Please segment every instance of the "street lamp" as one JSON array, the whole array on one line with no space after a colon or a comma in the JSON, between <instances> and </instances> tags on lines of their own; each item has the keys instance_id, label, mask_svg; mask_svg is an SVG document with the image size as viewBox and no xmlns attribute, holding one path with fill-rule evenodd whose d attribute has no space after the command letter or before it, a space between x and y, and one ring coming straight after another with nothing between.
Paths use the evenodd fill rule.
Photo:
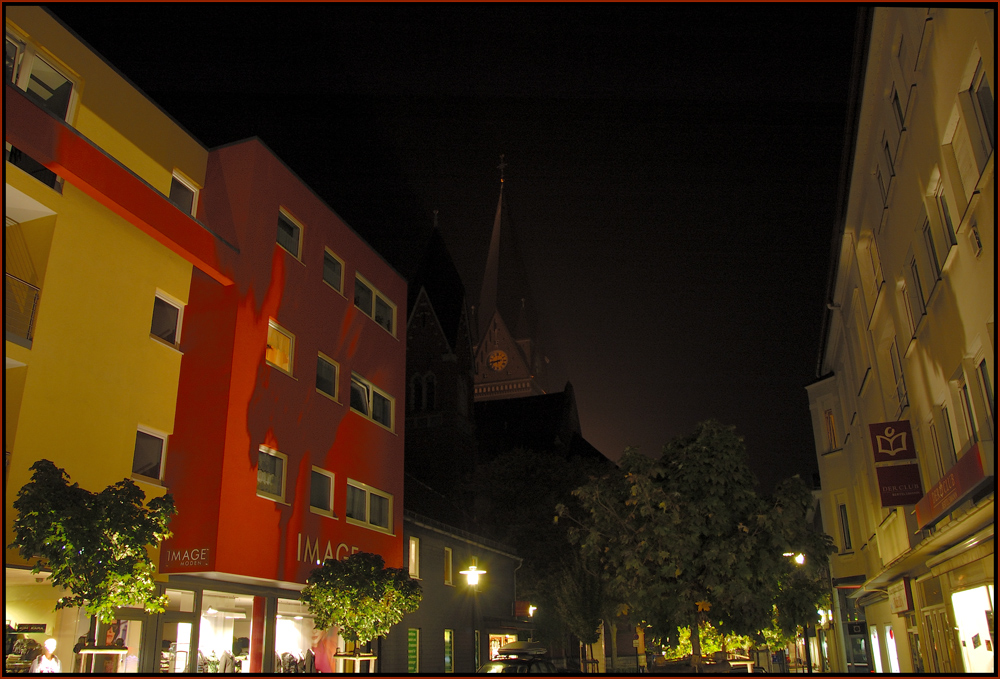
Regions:
<instances>
[{"instance_id":1,"label":"street lamp","mask_svg":"<svg viewBox=\"0 0 1000 679\"><path fill-rule=\"evenodd\" d=\"M477 598L479 577L487 572L478 568L478 559L472 556L472 562L468 569L460 571L460 574L465 575L469 586L473 589L473 632L474 654L474 671L478 669L479 663L479 633L477 625Z\"/></svg>"}]
</instances>

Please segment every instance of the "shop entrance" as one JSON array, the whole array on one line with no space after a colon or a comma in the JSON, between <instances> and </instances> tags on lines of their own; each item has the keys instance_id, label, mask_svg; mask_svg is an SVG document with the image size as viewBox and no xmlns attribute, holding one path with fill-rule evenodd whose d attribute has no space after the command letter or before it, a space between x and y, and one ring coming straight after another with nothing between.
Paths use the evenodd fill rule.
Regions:
<instances>
[{"instance_id":1,"label":"shop entrance","mask_svg":"<svg viewBox=\"0 0 1000 679\"><path fill-rule=\"evenodd\" d=\"M995 656L994 645L994 586L988 585L952 593L952 602L965 671L971 673L992 673L995 669L994 660Z\"/></svg>"},{"instance_id":2,"label":"shop entrance","mask_svg":"<svg viewBox=\"0 0 1000 679\"><path fill-rule=\"evenodd\" d=\"M951 626L949 622L945 605L924 609L924 619L927 631L929 658L932 672L950 674L956 672L956 666L953 661L954 655L953 637L950 632Z\"/></svg>"}]
</instances>

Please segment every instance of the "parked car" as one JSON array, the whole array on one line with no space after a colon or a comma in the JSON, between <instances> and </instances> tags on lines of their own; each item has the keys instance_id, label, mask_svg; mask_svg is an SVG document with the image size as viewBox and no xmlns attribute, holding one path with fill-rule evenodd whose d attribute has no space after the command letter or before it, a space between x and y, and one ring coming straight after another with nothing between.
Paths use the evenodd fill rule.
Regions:
<instances>
[{"instance_id":1,"label":"parked car","mask_svg":"<svg viewBox=\"0 0 1000 679\"><path fill-rule=\"evenodd\" d=\"M518 641L509 643L501 647L498 651L499 657L484 664L478 669L478 673L503 673L558 674L565 673L545 657L547 650L544 646L531 642Z\"/></svg>"}]
</instances>

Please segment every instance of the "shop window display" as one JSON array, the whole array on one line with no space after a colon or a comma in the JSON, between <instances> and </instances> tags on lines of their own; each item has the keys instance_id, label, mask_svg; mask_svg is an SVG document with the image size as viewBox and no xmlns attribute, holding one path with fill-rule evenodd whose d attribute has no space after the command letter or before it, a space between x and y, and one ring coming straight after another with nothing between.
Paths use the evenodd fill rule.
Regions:
<instances>
[{"instance_id":1,"label":"shop window display","mask_svg":"<svg viewBox=\"0 0 1000 679\"><path fill-rule=\"evenodd\" d=\"M206 590L203 594L199 624L199 641L195 671L201 673L228 673L249 671L250 640L252 636L253 604L254 596L210 591Z\"/></svg>"}]
</instances>

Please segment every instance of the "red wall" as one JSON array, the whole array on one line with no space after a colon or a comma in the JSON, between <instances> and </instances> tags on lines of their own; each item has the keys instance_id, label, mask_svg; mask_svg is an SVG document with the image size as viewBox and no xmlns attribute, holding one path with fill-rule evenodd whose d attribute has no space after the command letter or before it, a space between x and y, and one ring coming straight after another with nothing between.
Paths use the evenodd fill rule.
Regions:
<instances>
[{"instance_id":1,"label":"red wall","mask_svg":"<svg viewBox=\"0 0 1000 679\"><path fill-rule=\"evenodd\" d=\"M402 567L403 451L405 400L406 281L346 225L257 139L212 151L198 218L238 248L232 286L224 286L196 270L182 326L182 365L175 430L169 441L165 478L179 511L171 526L175 536L163 544L160 571L167 573L213 571L280 581L303 582L315 564L299 560L306 539L319 545L321 559L329 542L335 557L357 550L380 553L389 566ZM348 477L393 494L393 536L346 523L345 517L346 481ZM349 410L350 377L353 370L395 398L395 431L391 432ZM359 272L397 305L396 338L353 306L354 272ZM263 443L287 455L285 505L256 496L257 450ZM267 365L263 359L270 316L295 335L293 377ZM312 464L334 473L334 520L309 512L309 483ZM275 243L279 206L303 225L301 263ZM339 404L314 389L317 351L339 362ZM324 246L344 259L344 296L322 282Z\"/></svg>"}]
</instances>

